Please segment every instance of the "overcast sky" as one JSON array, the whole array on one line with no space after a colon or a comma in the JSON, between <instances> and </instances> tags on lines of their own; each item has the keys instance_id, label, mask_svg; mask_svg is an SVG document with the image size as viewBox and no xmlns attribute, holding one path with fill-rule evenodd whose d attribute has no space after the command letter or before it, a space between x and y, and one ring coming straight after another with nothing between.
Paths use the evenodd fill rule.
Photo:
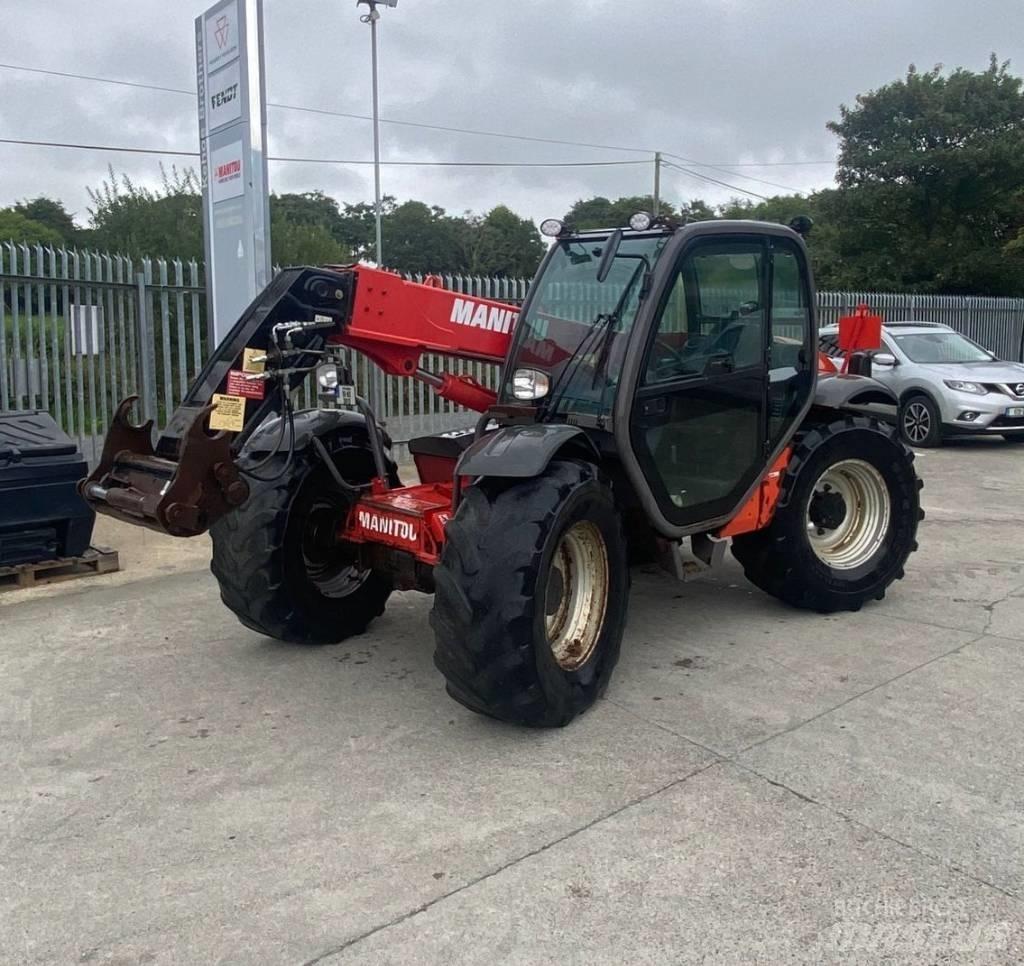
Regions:
<instances>
[{"instance_id":1,"label":"overcast sky","mask_svg":"<svg viewBox=\"0 0 1024 966\"><path fill-rule=\"evenodd\" d=\"M992 50L1024 72L1024 2L1018 0L401 0L397 9L382 9L381 42L382 117L452 126L668 151L696 161L725 165L776 162L771 166L699 171L763 195L786 190L741 178L740 173L801 191L829 185L834 174L830 163L788 166L777 162L832 162L837 147L824 125L858 94L902 75L908 64L984 67ZM195 82L193 19L213 0L0 0L0 62L189 89ZM195 98L0 69L0 137L187 150L198 149ZM369 37L352 0L265 0L268 101L369 114ZM576 198L649 192L654 168L650 163L615 168L517 169L384 168L384 190L402 199L416 198L456 211L485 211L501 202L535 219L562 214ZM100 183L109 163L141 183L157 181L159 157L34 148L0 144L0 205L41 194L60 198L86 224L87 186ZM434 132L384 124L383 157L398 160L586 161L642 158L630 153ZM371 124L270 108L269 129L271 155L357 159L372 158ZM279 192L321 189L343 201L372 200L372 168L274 162L270 167L270 189ZM738 193L668 170L663 193L674 202L697 196L716 203Z\"/></svg>"}]
</instances>

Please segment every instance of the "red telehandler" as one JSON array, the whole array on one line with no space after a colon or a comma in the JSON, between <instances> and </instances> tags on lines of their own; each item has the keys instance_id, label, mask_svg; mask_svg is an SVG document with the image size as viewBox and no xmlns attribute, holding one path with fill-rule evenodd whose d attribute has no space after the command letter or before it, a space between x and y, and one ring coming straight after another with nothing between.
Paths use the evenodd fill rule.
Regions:
<instances>
[{"instance_id":1,"label":"red telehandler","mask_svg":"<svg viewBox=\"0 0 1024 966\"><path fill-rule=\"evenodd\" d=\"M794 606L827 612L856 609L883 596L916 546L920 485L909 453L889 426L868 415L872 404L893 404L890 392L865 375L819 374L814 287L801 234L781 225L727 220L679 226L641 212L626 229L578 233L554 221L542 226L554 240L521 309L361 266L285 269L244 312L153 446L150 425L130 424L131 398L120 405L99 464L80 489L99 512L182 537L212 530L213 568L223 600L247 627L280 640L328 644L365 631L396 587L434 593L435 661L452 696L473 711L532 726L563 726L601 695L617 662L626 614L630 561L658 554L681 574L718 563L729 544L753 584ZM408 442L421 482L400 484L385 429L352 385L349 352L361 352L390 374L422 381L439 395L481 413L475 431L428 436ZM504 364L497 394L470 378L422 369L424 352ZM307 377L317 380L318 409L294 412L292 395Z\"/></svg>"}]
</instances>

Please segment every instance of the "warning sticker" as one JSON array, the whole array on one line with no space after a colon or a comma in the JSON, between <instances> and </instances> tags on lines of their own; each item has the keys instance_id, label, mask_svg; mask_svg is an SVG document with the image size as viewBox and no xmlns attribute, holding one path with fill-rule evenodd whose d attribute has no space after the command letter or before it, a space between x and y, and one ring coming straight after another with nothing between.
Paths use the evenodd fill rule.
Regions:
<instances>
[{"instance_id":1,"label":"warning sticker","mask_svg":"<svg viewBox=\"0 0 1024 966\"><path fill-rule=\"evenodd\" d=\"M243 354L243 361L242 368L245 372L254 373L260 373L265 371L265 360L266 350L250 347L245 347Z\"/></svg>"},{"instance_id":2,"label":"warning sticker","mask_svg":"<svg viewBox=\"0 0 1024 966\"><path fill-rule=\"evenodd\" d=\"M227 393L233 396L242 396L242 397L262 400L265 396L265 383L260 380L251 380L246 378L247 373L237 370L233 370L228 372L227 387Z\"/></svg>"},{"instance_id":3,"label":"warning sticker","mask_svg":"<svg viewBox=\"0 0 1024 966\"><path fill-rule=\"evenodd\" d=\"M244 427L245 417L245 397L220 394L213 394L212 401L216 407L210 416L210 430L226 430L239 433Z\"/></svg>"}]
</instances>

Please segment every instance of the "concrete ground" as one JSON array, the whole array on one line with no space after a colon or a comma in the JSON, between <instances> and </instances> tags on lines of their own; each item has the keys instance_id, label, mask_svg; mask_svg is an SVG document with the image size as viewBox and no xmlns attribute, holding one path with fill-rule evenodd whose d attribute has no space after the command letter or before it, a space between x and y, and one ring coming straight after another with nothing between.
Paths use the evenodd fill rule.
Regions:
<instances>
[{"instance_id":1,"label":"concrete ground","mask_svg":"<svg viewBox=\"0 0 1024 966\"><path fill-rule=\"evenodd\" d=\"M475 717L450 701L432 664L426 597L398 594L370 634L336 647L310 649L277 644L246 630L220 605L203 539L187 544L101 522L98 539L123 549L125 573L0 596L0 957L3 963L175 964L644 963L1019 963L1024 957L1024 770L1020 744L1024 699L1024 450L983 440L920 454L918 466L926 481L920 551L885 601L854 615L827 617L793 611L750 588L732 562L714 579L681 585L660 574L636 574L623 656L606 699L564 731L529 732Z\"/></svg>"}]
</instances>

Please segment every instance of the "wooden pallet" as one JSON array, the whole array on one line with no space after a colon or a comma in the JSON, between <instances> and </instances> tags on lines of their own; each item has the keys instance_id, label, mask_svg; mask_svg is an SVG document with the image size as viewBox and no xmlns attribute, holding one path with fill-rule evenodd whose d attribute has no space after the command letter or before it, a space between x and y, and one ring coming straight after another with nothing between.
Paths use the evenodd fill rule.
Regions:
<instances>
[{"instance_id":1,"label":"wooden pallet","mask_svg":"<svg viewBox=\"0 0 1024 966\"><path fill-rule=\"evenodd\" d=\"M63 558L0 568L0 591L29 588L78 578L115 572L119 570L119 557L117 551L102 547L90 547L81 557L71 558Z\"/></svg>"}]
</instances>

